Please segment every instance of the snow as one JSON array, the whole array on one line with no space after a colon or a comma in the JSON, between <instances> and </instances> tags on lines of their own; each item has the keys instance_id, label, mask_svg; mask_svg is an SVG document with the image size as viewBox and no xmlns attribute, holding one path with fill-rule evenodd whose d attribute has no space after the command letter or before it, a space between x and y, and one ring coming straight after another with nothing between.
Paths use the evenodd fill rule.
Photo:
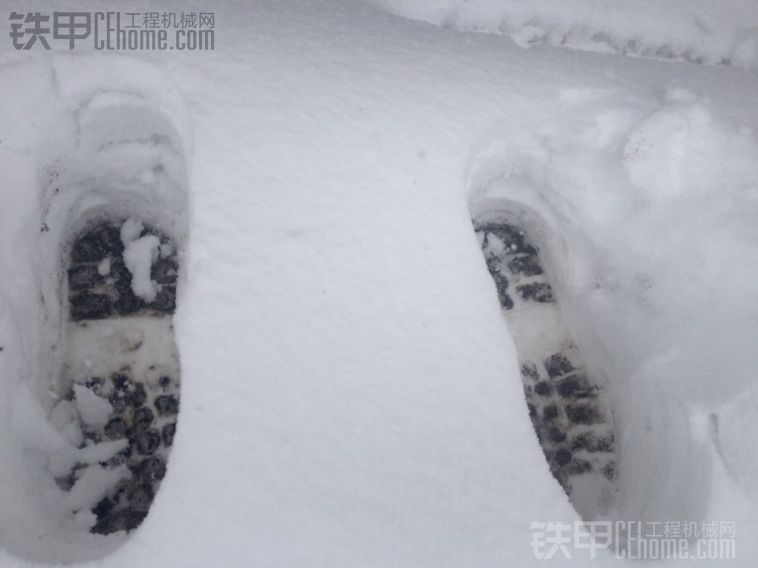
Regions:
<instances>
[{"instance_id":1,"label":"snow","mask_svg":"<svg viewBox=\"0 0 758 568\"><path fill-rule=\"evenodd\" d=\"M752 182L758 173L758 164L754 161L758 153L754 136L750 128L718 121L709 110L707 101L701 101L692 93L674 91L666 94L667 103L640 123L630 135L623 152L624 165L630 180L644 194L650 192L649 199L672 199L688 193L706 194L712 187L713 179L741 180L747 187L735 187L736 191L750 191Z\"/></svg>"},{"instance_id":2,"label":"snow","mask_svg":"<svg viewBox=\"0 0 758 568\"><path fill-rule=\"evenodd\" d=\"M653 0L576 0L558 3L548 0L425 0L421 2L410 0L370 0L375 4L395 14L456 30L509 35L516 45L525 49L543 45L548 45L601 53L613 53L706 64L734 65L749 68L758 67L758 7L750 0L730 0L724 4L706 0L670 0L664 3Z\"/></svg>"},{"instance_id":3,"label":"snow","mask_svg":"<svg viewBox=\"0 0 758 568\"><path fill-rule=\"evenodd\" d=\"M99 263L98 268L98 273L102 276L106 276L110 274L111 268L111 258L105 258Z\"/></svg>"},{"instance_id":4,"label":"snow","mask_svg":"<svg viewBox=\"0 0 758 568\"><path fill-rule=\"evenodd\" d=\"M66 401L61 401L52 412L48 422L41 407L26 387L20 386L15 393L11 423L15 432L21 433L23 447L44 457L52 474L57 477L68 474L75 464L91 464L106 461L126 447L126 440L119 440L78 448L81 436L81 432L71 418L70 408ZM86 423L90 421L99 424L103 416L107 416L100 404L108 404L105 400L92 401L88 399L88 404L83 404L77 401L79 412L78 416ZM89 391L83 388L79 391L75 385L76 394Z\"/></svg>"},{"instance_id":5,"label":"snow","mask_svg":"<svg viewBox=\"0 0 758 568\"><path fill-rule=\"evenodd\" d=\"M22 443L25 448L32 449L47 454L51 454L65 450L71 447L65 438L46 419L42 408L39 403L25 386L20 386L14 394L11 421L13 430L23 436Z\"/></svg>"},{"instance_id":6,"label":"snow","mask_svg":"<svg viewBox=\"0 0 758 568\"><path fill-rule=\"evenodd\" d=\"M79 511L86 510L96 505L118 481L129 476L129 471L125 465L112 469L106 469L99 465L95 465L85 469L71 490L63 499L63 506L72 511ZM91 523L95 519L86 519Z\"/></svg>"},{"instance_id":7,"label":"snow","mask_svg":"<svg viewBox=\"0 0 758 568\"><path fill-rule=\"evenodd\" d=\"M140 236L144 229L142 222L133 217L131 217L125 221L121 228L120 233L122 244L126 247L133 241L137 240Z\"/></svg>"},{"instance_id":8,"label":"snow","mask_svg":"<svg viewBox=\"0 0 758 568\"><path fill-rule=\"evenodd\" d=\"M86 446L78 450L78 463L94 465L99 462L106 462L120 451L126 448L128 444L126 440L114 440Z\"/></svg>"},{"instance_id":9,"label":"snow","mask_svg":"<svg viewBox=\"0 0 758 568\"><path fill-rule=\"evenodd\" d=\"M148 303L152 303L156 299L159 289L158 283L151 279L151 267L158 259L162 251L160 239L154 235L147 235L140 237L144 230L143 224L137 218L131 217L122 225L120 233L122 242L125 248L123 257L127 268L132 275L132 288L135 295Z\"/></svg>"},{"instance_id":10,"label":"snow","mask_svg":"<svg viewBox=\"0 0 758 568\"><path fill-rule=\"evenodd\" d=\"M76 402L70 401L64 399L57 403L49 415L49 421L56 429L64 435L69 443L75 446L79 446L83 440L79 419L79 411L78 413Z\"/></svg>"},{"instance_id":11,"label":"snow","mask_svg":"<svg viewBox=\"0 0 758 568\"><path fill-rule=\"evenodd\" d=\"M745 446L751 444L744 433L752 431L758 414L758 394L754 385L747 392L724 405L712 419L715 421L715 444L723 460L724 467L733 478L739 479L744 490L748 492L753 500L758 493L758 460L755 454Z\"/></svg>"},{"instance_id":12,"label":"snow","mask_svg":"<svg viewBox=\"0 0 758 568\"><path fill-rule=\"evenodd\" d=\"M149 303L154 301L158 292L158 284L151 279L151 268L158 258L160 253L160 240L155 235L148 235L127 243L124 253L124 261L132 276L132 287L134 294Z\"/></svg>"},{"instance_id":13,"label":"snow","mask_svg":"<svg viewBox=\"0 0 758 568\"><path fill-rule=\"evenodd\" d=\"M546 466L527 414L514 349L472 229L470 217L497 210L505 199L519 199L545 217L568 318L592 363L607 375L620 428L621 482L613 518L737 521L737 566L751 566L758 550L752 433L743 426L754 413L758 262L755 78L754 3L628 3L612 7L578 0L559 3L393 3L392 9L452 30L399 19L360 3L287 0L250 5L183 3L174 10L216 10L216 52L107 54L12 52L6 42L0 66L0 162L6 179L0 190L0 395L0 536L0 564L11 567L61 561L116 568L131 566L250 566L537 566L529 544L531 520L574 522L578 517ZM182 408L168 473L145 524L129 538L87 535L87 512L71 518L111 482L93 463L80 494L62 493L51 477L74 458L68 410L53 411L66 348L101 359L111 346L138 339L125 329L95 329L62 345L61 244L80 228L71 222L115 202L150 226L159 219L177 244L188 233L175 327L182 371ZM712 66L549 48L522 50L506 37L455 31L481 28L519 35L521 45L543 42L597 50L596 33L607 33L609 51L721 64ZM140 145L103 146L116 131L135 139L152 129L168 133L176 150L162 157L169 171L161 173ZM150 296L149 264L159 245L132 226L126 236L140 293ZM70 9L95 10L97 4L71 0ZM138 0L129 9L151 11L149 3ZM606 554L593 565L620 565ZM119 446L91 450L100 459ZM6 8L26 12L24 3L9 2Z\"/></svg>"},{"instance_id":14,"label":"snow","mask_svg":"<svg viewBox=\"0 0 758 568\"><path fill-rule=\"evenodd\" d=\"M76 384L73 387L77 409L84 424L90 426L103 426L108 420L113 413L113 409L110 403L106 400L100 397L91 390L84 386Z\"/></svg>"}]
</instances>

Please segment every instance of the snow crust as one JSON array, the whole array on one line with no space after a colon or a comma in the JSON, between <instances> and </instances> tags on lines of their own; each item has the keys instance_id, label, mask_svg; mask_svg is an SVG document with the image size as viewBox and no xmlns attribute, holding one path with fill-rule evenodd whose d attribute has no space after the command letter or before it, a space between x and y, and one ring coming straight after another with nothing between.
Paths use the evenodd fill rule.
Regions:
<instances>
[{"instance_id":1,"label":"snow crust","mask_svg":"<svg viewBox=\"0 0 758 568\"><path fill-rule=\"evenodd\" d=\"M247 7L214 5L225 36L214 53L141 53L127 58L98 54L3 53L0 88L0 204L0 501L0 565L10 567L57 561L112 568L132 566L201 567L224 561L226 566L531 566L540 564L529 547L531 520L572 522L579 518L549 472L528 418L515 353L474 235L470 216L496 212L505 200L518 200L541 214L572 325L594 365L606 374L620 425L621 477L614 518L736 521L738 566L751 566L758 551L753 435L742 426L754 416L758 262L755 75L736 66L699 66L556 49L521 50L505 37L458 33L388 16L365 4L263 1ZM182 368L182 413L166 478L145 524L130 538L88 536L86 507L108 481L96 464L113 446L73 457L72 407L54 407L63 352L62 255L76 219L95 217L114 204L147 223L168 218L167 234L191 237L182 261L189 276L180 285L176 330ZM646 45L694 60L754 65L750 5L735 3L734 8L628 3L633 17L576 0L553 9L543 2L504 20L483 3L461 4L448 27L467 29L467 11L482 5L482 20L517 33L529 22L558 21L556 29L606 30L623 47L638 30ZM75 460L87 462L90 492L66 495L52 479ZM134 140L157 130L172 142L160 160ZM181 221L189 203L181 186L187 159L191 203L189 234ZM134 255L143 276L154 242ZM700 32L689 15L698 9L712 33ZM592 565L620 565L606 553ZM71 2L72 9L96 10L95 3ZM51 515L68 498L69 516ZM25 13L29 6L11 1L6 7ZM416 17L434 20L420 2ZM150 11L150 4L137 1L129 9ZM124 144L108 145L116 131Z\"/></svg>"}]
</instances>

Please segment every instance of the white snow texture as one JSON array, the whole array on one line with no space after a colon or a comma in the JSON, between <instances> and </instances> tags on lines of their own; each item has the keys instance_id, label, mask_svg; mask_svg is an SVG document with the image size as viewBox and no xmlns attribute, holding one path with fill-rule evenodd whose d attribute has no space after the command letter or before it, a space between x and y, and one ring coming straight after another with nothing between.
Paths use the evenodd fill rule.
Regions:
<instances>
[{"instance_id":1,"label":"white snow texture","mask_svg":"<svg viewBox=\"0 0 758 568\"><path fill-rule=\"evenodd\" d=\"M134 0L128 11L215 11L216 49L205 52L20 51L0 42L0 375L0 567L61 563L103 567L454 567L541 566L530 545L530 522L580 519L550 472L528 417L514 345L472 228L471 216L494 215L512 199L540 213L552 245L549 257L565 316L588 362L607 377L617 431L619 477L608 519L736 522L737 559L723 565L752 567L758 554L758 456L755 440L758 315L758 75L758 8L748 0L726 2L447 0L184 2ZM90 220L115 209L130 219L121 230L135 294L149 302L159 292L149 268L163 251L157 237L142 234L136 218L177 242L182 269L174 324L181 361L182 406L168 472L145 523L132 535L92 536L90 507L125 472L97 465L124 447L108 443L77 449L83 438L75 417L102 424L108 403L77 389L75 401L59 401L62 358L67 348L64 338L66 307L61 291L67 242ZM72 492L63 492L53 480L78 463L84 467ZM134 142L156 134L171 141L155 168L155 147ZM571 561L557 554L553 565L584 566L589 553L574 549ZM611 551L600 550L592 566L619 566ZM102 10L95 1L71 0L65 10ZM31 10L27 2L8 0L5 12Z\"/></svg>"}]
</instances>

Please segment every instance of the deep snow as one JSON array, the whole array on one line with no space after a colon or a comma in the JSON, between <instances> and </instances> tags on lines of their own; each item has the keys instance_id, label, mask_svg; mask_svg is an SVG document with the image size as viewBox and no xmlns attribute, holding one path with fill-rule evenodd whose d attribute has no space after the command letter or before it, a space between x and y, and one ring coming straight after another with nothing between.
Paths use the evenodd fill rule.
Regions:
<instances>
[{"instance_id":1,"label":"deep snow","mask_svg":"<svg viewBox=\"0 0 758 568\"><path fill-rule=\"evenodd\" d=\"M744 427L755 414L754 344L758 301L758 225L756 76L736 66L705 66L548 48L521 50L506 36L461 33L400 19L359 3L294 1L216 4L217 48L212 53L131 54L155 67L95 53L16 53L3 43L0 156L5 181L0 187L0 413L6 423L0 434L0 565L25 566L28 560L98 558L122 539L87 536L51 521L43 497L56 491L47 468L28 448L63 443L45 419L57 363L49 349L61 339L57 307L39 300L56 297L56 247L74 231L63 222L84 205L79 193L63 206L51 206L47 166L74 145L75 168L101 180L119 176L119 162L87 164L99 140L75 140L76 109L96 89L147 93L150 107L171 120L189 163L189 240L177 314L177 340L182 366L182 412L167 477L142 528L97 565L108 566L240 566L536 566L529 543L531 520L573 520L577 516L548 470L528 417L512 343L472 228L471 214L514 196L540 209L566 247L556 262L572 325L595 363L608 374L623 443L617 517L736 521L738 566L750 566L756 551L756 456ZM687 36L707 54L722 54L718 38ZM591 23L615 34L612 11L598 9ZM190 1L172 9L208 11L211 4ZM130 124L130 118L96 113L89 118ZM184 208L182 195L171 194L162 207ZM90 2L65 2L66 8L95 10ZM129 11L150 10L146 2L132 2ZM657 12L640 9L640 26ZM6 2L7 11L28 9L23 3ZM47 218L54 230L39 232Z\"/></svg>"}]
</instances>

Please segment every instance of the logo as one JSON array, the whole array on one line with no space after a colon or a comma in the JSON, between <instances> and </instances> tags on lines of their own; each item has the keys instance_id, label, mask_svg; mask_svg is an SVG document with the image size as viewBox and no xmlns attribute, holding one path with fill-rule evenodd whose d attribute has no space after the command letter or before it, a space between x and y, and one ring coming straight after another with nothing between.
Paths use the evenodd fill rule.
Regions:
<instances>
[{"instance_id":1,"label":"logo","mask_svg":"<svg viewBox=\"0 0 758 568\"><path fill-rule=\"evenodd\" d=\"M536 559L560 558L573 559L579 551L595 560L601 550L620 559L637 560L678 560L683 559L706 560L730 560L736 558L736 522L696 521L600 521L567 523L558 521L533 521L530 526L531 534L531 546Z\"/></svg>"},{"instance_id":2,"label":"logo","mask_svg":"<svg viewBox=\"0 0 758 568\"><path fill-rule=\"evenodd\" d=\"M211 12L125 12L55 12L50 13L36 12L21 13L13 11L9 16L11 41L14 49L19 50L65 48L72 50L82 45L99 50L132 51L137 50L171 50L186 51L213 50L215 46L215 14Z\"/></svg>"}]
</instances>

